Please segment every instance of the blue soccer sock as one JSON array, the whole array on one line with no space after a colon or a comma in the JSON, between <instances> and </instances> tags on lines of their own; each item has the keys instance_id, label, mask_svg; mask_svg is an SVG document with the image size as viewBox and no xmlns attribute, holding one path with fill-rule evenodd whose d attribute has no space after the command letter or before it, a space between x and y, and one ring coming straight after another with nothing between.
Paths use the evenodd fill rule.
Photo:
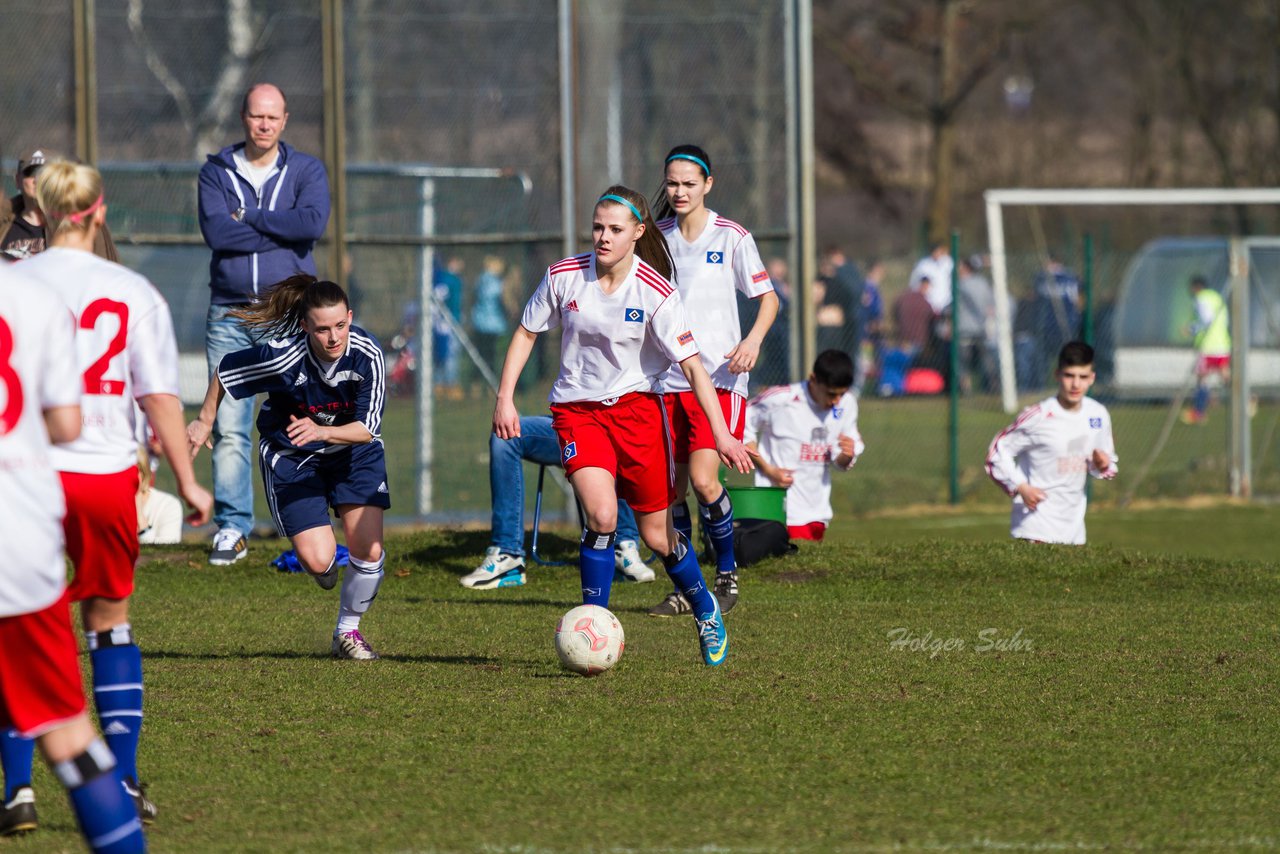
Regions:
<instances>
[{"instance_id":1,"label":"blue soccer sock","mask_svg":"<svg viewBox=\"0 0 1280 854\"><path fill-rule=\"evenodd\" d=\"M4 799L6 803L11 800L18 789L31 786L32 780L32 764L34 749L34 740L20 735L16 729L7 729L0 738L0 763L3 767L4 781Z\"/></svg>"},{"instance_id":2,"label":"blue soccer sock","mask_svg":"<svg viewBox=\"0 0 1280 854\"><path fill-rule=\"evenodd\" d=\"M349 556L348 565L343 577L340 593L340 608L335 634L338 635L357 630L362 616L369 608L376 597L384 576L385 552L379 556L378 561L366 561Z\"/></svg>"},{"instance_id":3,"label":"blue soccer sock","mask_svg":"<svg viewBox=\"0 0 1280 854\"><path fill-rule=\"evenodd\" d=\"M695 618L704 619L715 610L715 601L705 584L697 559L687 540L682 535L678 535L675 551L663 557L664 568L678 590L682 593L692 606Z\"/></svg>"},{"instance_id":4,"label":"blue soccer sock","mask_svg":"<svg viewBox=\"0 0 1280 854\"><path fill-rule=\"evenodd\" d=\"M579 563L583 604L590 604L608 607L612 582L615 570L615 564L613 548L616 537L616 531L603 533L586 529L583 534L580 544L580 558Z\"/></svg>"},{"instance_id":5,"label":"blue soccer sock","mask_svg":"<svg viewBox=\"0 0 1280 854\"><path fill-rule=\"evenodd\" d=\"M673 524L676 531L684 537L685 541L692 543L693 536L692 529L692 520L687 501L682 500L672 505ZM679 592L678 584L675 592Z\"/></svg>"},{"instance_id":6,"label":"blue soccer sock","mask_svg":"<svg viewBox=\"0 0 1280 854\"><path fill-rule=\"evenodd\" d=\"M116 759L122 777L137 782L137 751L143 719L143 678L141 653L133 638L130 625L126 623L105 631L85 632L92 668L92 681L96 708L105 739Z\"/></svg>"},{"instance_id":7,"label":"blue soccer sock","mask_svg":"<svg viewBox=\"0 0 1280 854\"><path fill-rule=\"evenodd\" d=\"M720 496L710 504L700 504L700 514L703 526L707 532L716 557L718 573L726 574L734 572L736 568L733 540L733 508L727 490L722 489Z\"/></svg>"},{"instance_id":8,"label":"blue soccer sock","mask_svg":"<svg viewBox=\"0 0 1280 854\"><path fill-rule=\"evenodd\" d=\"M1206 386L1202 385L1196 388L1194 396L1193 409L1200 414L1204 414L1207 410L1210 400L1210 389Z\"/></svg>"},{"instance_id":9,"label":"blue soccer sock","mask_svg":"<svg viewBox=\"0 0 1280 854\"><path fill-rule=\"evenodd\" d=\"M122 776L108 747L96 738L81 755L53 765L53 772L65 788L84 837L95 854L137 854L147 849L141 823L132 798L124 789Z\"/></svg>"}]
</instances>

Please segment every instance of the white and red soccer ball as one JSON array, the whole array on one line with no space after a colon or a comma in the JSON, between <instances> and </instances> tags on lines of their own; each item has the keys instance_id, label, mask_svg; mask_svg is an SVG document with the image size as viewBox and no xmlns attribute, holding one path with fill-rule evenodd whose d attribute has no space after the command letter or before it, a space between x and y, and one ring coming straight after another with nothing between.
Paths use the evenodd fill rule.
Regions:
<instances>
[{"instance_id":1,"label":"white and red soccer ball","mask_svg":"<svg viewBox=\"0 0 1280 854\"><path fill-rule=\"evenodd\" d=\"M570 610L561 617L557 625L555 635L555 647L560 660L564 667L579 674L589 676L601 673L615 665L622 655L625 645L624 631L616 616L606 608L596 605L581 605Z\"/></svg>"}]
</instances>

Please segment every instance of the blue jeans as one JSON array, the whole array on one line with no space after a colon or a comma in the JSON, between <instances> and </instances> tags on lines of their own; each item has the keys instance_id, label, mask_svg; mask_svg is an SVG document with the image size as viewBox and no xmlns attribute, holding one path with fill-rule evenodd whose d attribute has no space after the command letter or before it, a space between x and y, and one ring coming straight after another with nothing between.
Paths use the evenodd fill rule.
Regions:
<instances>
[{"instance_id":1,"label":"blue jeans","mask_svg":"<svg viewBox=\"0 0 1280 854\"><path fill-rule=\"evenodd\" d=\"M550 466L560 466L560 448L549 416L527 416L520 419L522 436L504 441L491 433L490 440L490 479L492 502L492 545L511 555L524 556L524 515L523 460ZM624 500L618 500L618 539L639 541L639 537L634 515Z\"/></svg>"},{"instance_id":2,"label":"blue jeans","mask_svg":"<svg viewBox=\"0 0 1280 854\"><path fill-rule=\"evenodd\" d=\"M255 398L236 400L227 394L220 405L212 431L212 470L214 501L214 521L219 528L232 528L247 536L253 528L253 490L252 475L255 449L252 437ZM206 331L206 352L210 378L223 357L228 353L254 346L258 341L237 319L227 316L234 306L211 305L207 314Z\"/></svg>"}]
</instances>

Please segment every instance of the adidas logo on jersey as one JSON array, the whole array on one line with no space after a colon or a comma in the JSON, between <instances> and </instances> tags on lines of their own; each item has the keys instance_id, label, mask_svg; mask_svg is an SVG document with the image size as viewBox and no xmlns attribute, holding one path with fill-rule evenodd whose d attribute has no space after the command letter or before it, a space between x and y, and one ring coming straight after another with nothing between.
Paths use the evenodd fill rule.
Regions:
<instances>
[{"instance_id":1,"label":"adidas logo on jersey","mask_svg":"<svg viewBox=\"0 0 1280 854\"><path fill-rule=\"evenodd\" d=\"M300 373L293 383L295 387L305 385L308 379L305 373Z\"/></svg>"},{"instance_id":2,"label":"adidas logo on jersey","mask_svg":"<svg viewBox=\"0 0 1280 854\"><path fill-rule=\"evenodd\" d=\"M565 307L565 312L578 312L579 309L577 305L576 300L571 300Z\"/></svg>"},{"instance_id":3,"label":"adidas logo on jersey","mask_svg":"<svg viewBox=\"0 0 1280 854\"><path fill-rule=\"evenodd\" d=\"M386 482L382 481L378 487L376 492L384 494L388 492L388 488Z\"/></svg>"},{"instance_id":4,"label":"adidas logo on jersey","mask_svg":"<svg viewBox=\"0 0 1280 854\"><path fill-rule=\"evenodd\" d=\"M129 728L119 721L113 721L103 729L104 735L127 735L129 732Z\"/></svg>"}]
</instances>

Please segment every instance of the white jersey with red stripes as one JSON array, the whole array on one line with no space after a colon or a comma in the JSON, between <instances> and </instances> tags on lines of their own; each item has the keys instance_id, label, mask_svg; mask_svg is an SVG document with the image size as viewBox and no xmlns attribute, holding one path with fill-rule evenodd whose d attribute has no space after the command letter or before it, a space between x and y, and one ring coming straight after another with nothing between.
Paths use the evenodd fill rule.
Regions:
<instances>
[{"instance_id":1,"label":"white jersey with red stripes","mask_svg":"<svg viewBox=\"0 0 1280 854\"><path fill-rule=\"evenodd\" d=\"M767 389L748 403L743 443L755 442L760 453L770 465L791 471L794 479L786 494L787 525L799 526L817 522L827 523L832 519L830 470L841 453L838 443L839 436L847 436L854 441L854 457L844 469L850 469L866 448L857 426L857 401L847 391L832 409L826 409L815 402L809 392L807 380ZM754 478L757 486L769 486L773 483L758 469Z\"/></svg>"},{"instance_id":2,"label":"white jersey with red stripes","mask_svg":"<svg viewBox=\"0 0 1280 854\"><path fill-rule=\"evenodd\" d=\"M85 251L53 247L23 263L23 270L61 298L75 315L75 361L81 377L83 426L79 440L54 449L52 460L59 471L93 474L113 474L136 465L137 453L135 399L154 394L179 395L178 354L171 316L166 301L148 280L122 266Z\"/></svg>"},{"instance_id":3,"label":"white jersey with red stripes","mask_svg":"<svg viewBox=\"0 0 1280 854\"><path fill-rule=\"evenodd\" d=\"M595 267L594 252L567 258L551 266L525 308L520 324L534 334L562 327L560 371L548 399L553 403L616 400L629 392L660 392L660 381L670 366L699 353L679 293L669 281L636 255L626 279L609 295L601 289Z\"/></svg>"},{"instance_id":4,"label":"white jersey with red stripes","mask_svg":"<svg viewBox=\"0 0 1280 854\"><path fill-rule=\"evenodd\" d=\"M0 565L0 618L43 610L58 599L66 585L62 521L66 507L60 481L50 459L51 448L43 410L77 405L80 401L79 375L71 354L73 346L72 317L59 298L45 292L39 283L22 274L28 264L0 263L0 539L11 546Z\"/></svg>"},{"instance_id":5,"label":"white jersey with red stripes","mask_svg":"<svg viewBox=\"0 0 1280 854\"><path fill-rule=\"evenodd\" d=\"M674 262L676 283L701 350L702 363L716 387L748 396L748 373L734 374L729 371L727 355L741 340L742 334L735 290L752 299L774 289L751 233L738 224L710 210L703 232L691 242L682 235L675 216L656 223L666 239ZM672 366L663 382L663 391L686 391L691 389L679 366Z\"/></svg>"},{"instance_id":6,"label":"white jersey with red stripes","mask_svg":"<svg viewBox=\"0 0 1280 854\"><path fill-rule=\"evenodd\" d=\"M1082 544L1086 541L1085 518L1086 504L1085 486L1088 474L1106 480L1116 476L1118 469L1110 416L1105 406L1086 396L1076 410L1066 410L1055 395L1025 409L1012 424L995 437L988 450L985 470L1012 497L1011 532L1013 537L1052 543ZM1044 491L1046 495L1034 511L1029 510L1015 489L1025 482ZM1098 470L1091 461L1095 449L1102 450L1111 460L1106 470Z\"/></svg>"}]
</instances>

